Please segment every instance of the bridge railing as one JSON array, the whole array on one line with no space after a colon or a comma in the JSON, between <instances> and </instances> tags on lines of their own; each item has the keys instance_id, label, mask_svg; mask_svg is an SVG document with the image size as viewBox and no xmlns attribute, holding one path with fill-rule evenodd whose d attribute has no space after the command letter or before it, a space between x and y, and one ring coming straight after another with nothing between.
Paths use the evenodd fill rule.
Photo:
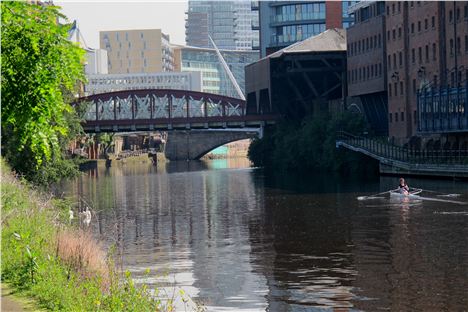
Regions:
<instances>
[{"instance_id":1,"label":"bridge railing","mask_svg":"<svg viewBox=\"0 0 468 312\"><path fill-rule=\"evenodd\" d=\"M360 148L379 157L414 164L435 164L448 165L453 164L468 165L468 150L420 150L403 147L398 146L366 137L358 136L341 131L337 133L337 141L340 141L356 148Z\"/></svg>"}]
</instances>

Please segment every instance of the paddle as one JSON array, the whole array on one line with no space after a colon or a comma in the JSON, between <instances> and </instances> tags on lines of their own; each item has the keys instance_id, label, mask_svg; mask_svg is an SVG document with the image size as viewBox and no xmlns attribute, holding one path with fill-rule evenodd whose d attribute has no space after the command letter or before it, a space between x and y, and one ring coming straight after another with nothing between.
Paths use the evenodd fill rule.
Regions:
<instances>
[{"instance_id":1,"label":"paddle","mask_svg":"<svg viewBox=\"0 0 468 312\"><path fill-rule=\"evenodd\" d=\"M360 196L356 198L359 200L364 200L376 197L380 195L382 195L395 191L399 190L397 189L393 190L391 190L384 192L372 195L364 196Z\"/></svg>"},{"instance_id":2,"label":"paddle","mask_svg":"<svg viewBox=\"0 0 468 312\"><path fill-rule=\"evenodd\" d=\"M424 189L423 191L426 192L436 194L436 196L441 197L457 197L461 196L461 194L457 194L455 193L451 194L447 194L442 192L437 191L433 191Z\"/></svg>"}]
</instances>

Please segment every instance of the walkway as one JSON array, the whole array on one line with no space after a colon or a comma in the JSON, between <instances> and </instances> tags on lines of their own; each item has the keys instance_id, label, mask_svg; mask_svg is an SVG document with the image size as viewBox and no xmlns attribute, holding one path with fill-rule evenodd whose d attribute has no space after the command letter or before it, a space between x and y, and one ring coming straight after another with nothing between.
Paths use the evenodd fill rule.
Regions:
<instances>
[{"instance_id":1,"label":"walkway","mask_svg":"<svg viewBox=\"0 0 468 312\"><path fill-rule=\"evenodd\" d=\"M393 145L373 139L353 135L343 132L339 132L337 136L336 147L343 147L353 151L361 153L380 161L380 172L384 174L389 174L402 175L400 174L427 176L456 177L468 178L468 151L462 150L436 150L432 151L424 150L416 150Z\"/></svg>"},{"instance_id":2,"label":"walkway","mask_svg":"<svg viewBox=\"0 0 468 312\"><path fill-rule=\"evenodd\" d=\"M14 294L14 291L10 287L3 283L1 285L1 307L0 311L5 312L11 312L42 311L34 307L34 302L30 299L25 298L21 298Z\"/></svg>"}]
</instances>

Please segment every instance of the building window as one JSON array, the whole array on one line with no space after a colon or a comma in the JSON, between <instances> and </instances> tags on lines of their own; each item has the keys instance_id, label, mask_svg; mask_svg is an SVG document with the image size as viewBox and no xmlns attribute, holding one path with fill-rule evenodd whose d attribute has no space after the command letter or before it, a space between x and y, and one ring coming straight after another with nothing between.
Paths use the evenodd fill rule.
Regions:
<instances>
[{"instance_id":1,"label":"building window","mask_svg":"<svg viewBox=\"0 0 468 312\"><path fill-rule=\"evenodd\" d=\"M387 15L390 15L390 7L391 6L387 5Z\"/></svg>"},{"instance_id":2,"label":"building window","mask_svg":"<svg viewBox=\"0 0 468 312\"><path fill-rule=\"evenodd\" d=\"M413 48L411 52L412 59L412 63L415 63L415 49Z\"/></svg>"},{"instance_id":3,"label":"building window","mask_svg":"<svg viewBox=\"0 0 468 312\"><path fill-rule=\"evenodd\" d=\"M387 33L387 41L389 41L391 37L390 34L390 30L388 30Z\"/></svg>"},{"instance_id":4,"label":"building window","mask_svg":"<svg viewBox=\"0 0 468 312\"><path fill-rule=\"evenodd\" d=\"M465 52L468 52L468 35L465 35Z\"/></svg>"},{"instance_id":5,"label":"building window","mask_svg":"<svg viewBox=\"0 0 468 312\"><path fill-rule=\"evenodd\" d=\"M418 57L419 63L422 63L422 49L420 46L418 49Z\"/></svg>"},{"instance_id":6,"label":"building window","mask_svg":"<svg viewBox=\"0 0 468 312\"><path fill-rule=\"evenodd\" d=\"M468 17L468 5L467 3L464 7L464 18L467 19Z\"/></svg>"},{"instance_id":7,"label":"building window","mask_svg":"<svg viewBox=\"0 0 468 312\"><path fill-rule=\"evenodd\" d=\"M379 76L382 76L382 63L379 63Z\"/></svg>"},{"instance_id":8,"label":"building window","mask_svg":"<svg viewBox=\"0 0 468 312\"><path fill-rule=\"evenodd\" d=\"M402 34L402 30L401 27L399 27L398 32L398 38L401 38Z\"/></svg>"},{"instance_id":9,"label":"building window","mask_svg":"<svg viewBox=\"0 0 468 312\"><path fill-rule=\"evenodd\" d=\"M435 87L436 88L438 84L438 76L436 75L434 75L433 80L433 87Z\"/></svg>"},{"instance_id":10,"label":"building window","mask_svg":"<svg viewBox=\"0 0 468 312\"><path fill-rule=\"evenodd\" d=\"M450 39L450 55L453 55L454 51L454 43L453 39Z\"/></svg>"},{"instance_id":11,"label":"building window","mask_svg":"<svg viewBox=\"0 0 468 312\"><path fill-rule=\"evenodd\" d=\"M424 26L426 31L428 28L428 19L425 19L424 22Z\"/></svg>"},{"instance_id":12,"label":"building window","mask_svg":"<svg viewBox=\"0 0 468 312\"><path fill-rule=\"evenodd\" d=\"M430 62L429 61L429 45L427 45L426 44L425 49L426 63Z\"/></svg>"},{"instance_id":13,"label":"building window","mask_svg":"<svg viewBox=\"0 0 468 312\"><path fill-rule=\"evenodd\" d=\"M453 20L453 13L451 9L449 12L449 22L452 22Z\"/></svg>"},{"instance_id":14,"label":"building window","mask_svg":"<svg viewBox=\"0 0 468 312\"><path fill-rule=\"evenodd\" d=\"M391 69L391 55L388 55L388 63L387 61L389 69Z\"/></svg>"},{"instance_id":15,"label":"building window","mask_svg":"<svg viewBox=\"0 0 468 312\"><path fill-rule=\"evenodd\" d=\"M412 84L413 94L416 94L416 79L413 79Z\"/></svg>"},{"instance_id":16,"label":"building window","mask_svg":"<svg viewBox=\"0 0 468 312\"><path fill-rule=\"evenodd\" d=\"M421 21L418 21L418 32L422 31L421 30Z\"/></svg>"},{"instance_id":17,"label":"building window","mask_svg":"<svg viewBox=\"0 0 468 312\"><path fill-rule=\"evenodd\" d=\"M392 39L395 40L396 38L396 31L394 28L392 31Z\"/></svg>"},{"instance_id":18,"label":"building window","mask_svg":"<svg viewBox=\"0 0 468 312\"><path fill-rule=\"evenodd\" d=\"M414 6L414 1L410 1L410 7L413 8Z\"/></svg>"},{"instance_id":19,"label":"building window","mask_svg":"<svg viewBox=\"0 0 468 312\"><path fill-rule=\"evenodd\" d=\"M395 5L393 2L392 7L392 14L395 14Z\"/></svg>"},{"instance_id":20,"label":"building window","mask_svg":"<svg viewBox=\"0 0 468 312\"><path fill-rule=\"evenodd\" d=\"M460 54L461 52L461 41L460 37L457 37L457 44L456 51L457 49L457 54Z\"/></svg>"},{"instance_id":21,"label":"building window","mask_svg":"<svg viewBox=\"0 0 468 312\"><path fill-rule=\"evenodd\" d=\"M403 57L402 52L399 52L399 65L400 67L403 66Z\"/></svg>"},{"instance_id":22,"label":"building window","mask_svg":"<svg viewBox=\"0 0 468 312\"><path fill-rule=\"evenodd\" d=\"M381 34L379 34L378 37L378 46L380 49L381 45Z\"/></svg>"},{"instance_id":23,"label":"building window","mask_svg":"<svg viewBox=\"0 0 468 312\"><path fill-rule=\"evenodd\" d=\"M434 43L432 44L433 56L433 57L434 62L437 58L436 56L437 54L436 47L436 43Z\"/></svg>"},{"instance_id":24,"label":"building window","mask_svg":"<svg viewBox=\"0 0 468 312\"><path fill-rule=\"evenodd\" d=\"M398 7L398 13L402 12L401 11L401 2L399 1L397 5Z\"/></svg>"},{"instance_id":25,"label":"building window","mask_svg":"<svg viewBox=\"0 0 468 312\"><path fill-rule=\"evenodd\" d=\"M411 23L411 33L414 34L414 28L415 30L414 24L415 23Z\"/></svg>"},{"instance_id":26,"label":"building window","mask_svg":"<svg viewBox=\"0 0 468 312\"><path fill-rule=\"evenodd\" d=\"M404 119L404 112L401 112L401 120L403 123Z\"/></svg>"},{"instance_id":27,"label":"building window","mask_svg":"<svg viewBox=\"0 0 468 312\"><path fill-rule=\"evenodd\" d=\"M389 113L389 122L392 123L392 113Z\"/></svg>"},{"instance_id":28,"label":"building window","mask_svg":"<svg viewBox=\"0 0 468 312\"><path fill-rule=\"evenodd\" d=\"M395 82L394 85L394 95L397 96L398 95L397 88L398 90L397 82Z\"/></svg>"},{"instance_id":29,"label":"building window","mask_svg":"<svg viewBox=\"0 0 468 312\"><path fill-rule=\"evenodd\" d=\"M396 112L394 113L395 117L395 122L398 122L398 113Z\"/></svg>"},{"instance_id":30,"label":"building window","mask_svg":"<svg viewBox=\"0 0 468 312\"><path fill-rule=\"evenodd\" d=\"M370 50L369 49L369 38L366 38L366 51Z\"/></svg>"},{"instance_id":31,"label":"building window","mask_svg":"<svg viewBox=\"0 0 468 312\"><path fill-rule=\"evenodd\" d=\"M403 95L404 94L403 81L400 81L400 95Z\"/></svg>"},{"instance_id":32,"label":"building window","mask_svg":"<svg viewBox=\"0 0 468 312\"><path fill-rule=\"evenodd\" d=\"M125 37L128 42L128 33L126 31L125 36Z\"/></svg>"},{"instance_id":33,"label":"building window","mask_svg":"<svg viewBox=\"0 0 468 312\"><path fill-rule=\"evenodd\" d=\"M370 37L370 49L373 49L373 37Z\"/></svg>"},{"instance_id":34,"label":"building window","mask_svg":"<svg viewBox=\"0 0 468 312\"><path fill-rule=\"evenodd\" d=\"M432 16L431 25L432 28L435 28L435 16Z\"/></svg>"},{"instance_id":35,"label":"building window","mask_svg":"<svg viewBox=\"0 0 468 312\"><path fill-rule=\"evenodd\" d=\"M388 89L389 93L389 97L393 96L392 95L392 86L389 82Z\"/></svg>"},{"instance_id":36,"label":"building window","mask_svg":"<svg viewBox=\"0 0 468 312\"><path fill-rule=\"evenodd\" d=\"M460 9L458 6L456 9L456 21L458 22L460 19Z\"/></svg>"},{"instance_id":37,"label":"building window","mask_svg":"<svg viewBox=\"0 0 468 312\"><path fill-rule=\"evenodd\" d=\"M396 54L397 53L393 54L393 67L396 68L397 68L397 63Z\"/></svg>"}]
</instances>

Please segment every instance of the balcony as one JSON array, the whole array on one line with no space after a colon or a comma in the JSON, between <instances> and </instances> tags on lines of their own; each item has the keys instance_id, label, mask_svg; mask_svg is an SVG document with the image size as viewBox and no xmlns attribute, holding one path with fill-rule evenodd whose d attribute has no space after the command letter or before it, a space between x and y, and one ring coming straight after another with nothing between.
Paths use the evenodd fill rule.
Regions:
<instances>
[{"instance_id":1,"label":"balcony","mask_svg":"<svg viewBox=\"0 0 468 312\"><path fill-rule=\"evenodd\" d=\"M251 1L251 10L254 11L258 11L259 9L259 1Z\"/></svg>"},{"instance_id":2,"label":"balcony","mask_svg":"<svg viewBox=\"0 0 468 312\"><path fill-rule=\"evenodd\" d=\"M272 15L270 18L270 23L274 24L278 24L290 22L309 21L325 20L326 16L325 17L325 12L315 12L311 13L306 13L288 14L282 15L284 14Z\"/></svg>"},{"instance_id":3,"label":"balcony","mask_svg":"<svg viewBox=\"0 0 468 312\"><path fill-rule=\"evenodd\" d=\"M254 30L260 30L259 24L258 21L252 21L251 25L251 29Z\"/></svg>"}]
</instances>

